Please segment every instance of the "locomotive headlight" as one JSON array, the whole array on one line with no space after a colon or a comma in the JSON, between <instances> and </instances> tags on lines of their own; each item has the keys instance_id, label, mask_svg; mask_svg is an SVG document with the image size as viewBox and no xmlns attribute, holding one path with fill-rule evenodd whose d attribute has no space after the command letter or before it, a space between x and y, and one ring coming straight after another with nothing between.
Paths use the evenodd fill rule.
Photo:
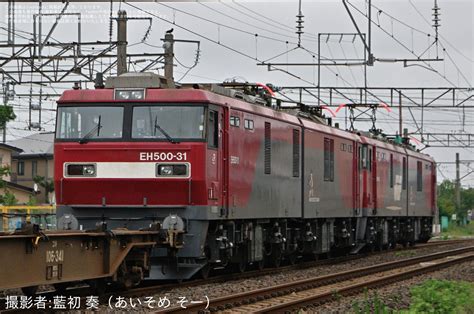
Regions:
<instances>
[{"instance_id":1,"label":"locomotive headlight","mask_svg":"<svg viewBox=\"0 0 474 314\"><path fill-rule=\"evenodd\" d=\"M83 167L83 171L84 175L89 176L94 176L96 172L95 167L94 165L86 165Z\"/></svg>"},{"instance_id":2,"label":"locomotive headlight","mask_svg":"<svg viewBox=\"0 0 474 314\"><path fill-rule=\"evenodd\" d=\"M158 174L161 175L165 176L169 176L173 175L173 166L171 165L160 165L158 169Z\"/></svg>"},{"instance_id":3,"label":"locomotive headlight","mask_svg":"<svg viewBox=\"0 0 474 314\"><path fill-rule=\"evenodd\" d=\"M125 100L130 99L131 94L130 91L117 91L116 96L117 99L123 99Z\"/></svg>"},{"instance_id":4,"label":"locomotive headlight","mask_svg":"<svg viewBox=\"0 0 474 314\"><path fill-rule=\"evenodd\" d=\"M162 177L172 176L175 177L185 177L189 175L189 165L187 164L158 164L157 167L157 176Z\"/></svg>"},{"instance_id":5,"label":"locomotive headlight","mask_svg":"<svg viewBox=\"0 0 474 314\"><path fill-rule=\"evenodd\" d=\"M96 175L96 168L95 164L67 164L66 167L66 176L73 177L80 176L91 177L95 177Z\"/></svg>"},{"instance_id":6,"label":"locomotive headlight","mask_svg":"<svg viewBox=\"0 0 474 314\"><path fill-rule=\"evenodd\" d=\"M127 89L128 90L115 90L115 99L124 100L137 100L144 99L145 92L144 89L131 90Z\"/></svg>"},{"instance_id":7,"label":"locomotive headlight","mask_svg":"<svg viewBox=\"0 0 474 314\"><path fill-rule=\"evenodd\" d=\"M143 98L144 94L144 91L142 90L139 90L135 91L131 91L131 98L134 99L143 99L144 97Z\"/></svg>"}]
</instances>

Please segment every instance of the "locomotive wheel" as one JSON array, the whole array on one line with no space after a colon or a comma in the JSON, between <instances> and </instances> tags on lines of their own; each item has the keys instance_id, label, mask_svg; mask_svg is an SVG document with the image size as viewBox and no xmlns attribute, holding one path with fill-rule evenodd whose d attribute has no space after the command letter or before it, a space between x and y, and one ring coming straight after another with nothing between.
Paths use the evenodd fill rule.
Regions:
<instances>
[{"instance_id":1,"label":"locomotive wheel","mask_svg":"<svg viewBox=\"0 0 474 314\"><path fill-rule=\"evenodd\" d=\"M318 261L320 258L320 254L318 252L314 252L312 253L313 255L313 259L314 261Z\"/></svg>"},{"instance_id":2,"label":"locomotive wheel","mask_svg":"<svg viewBox=\"0 0 474 314\"><path fill-rule=\"evenodd\" d=\"M22 292L27 296L32 296L36 295L38 288L38 286L28 286L30 287L25 287L21 288Z\"/></svg>"},{"instance_id":3,"label":"locomotive wheel","mask_svg":"<svg viewBox=\"0 0 474 314\"><path fill-rule=\"evenodd\" d=\"M257 261L256 265L257 263L257 268L260 272L261 271L265 268L265 263L263 258L262 260L258 261Z\"/></svg>"},{"instance_id":4,"label":"locomotive wheel","mask_svg":"<svg viewBox=\"0 0 474 314\"><path fill-rule=\"evenodd\" d=\"M378 239L376 243L375 242L376 250L379 251L383 251L384 249L383 239Z\"/></svg>"},{"instance_id":5,"label":"locomotive wheel","mask_svg":"<svg viewBox=\"0 0 474 314\"><path fill-rule=\"evenodd\" d=\"M210 249L207 245L204 249L204 256L205 254L204 260L205 264L204 265L199 271L198 273L200 278L205 279L206 279L209 277L211 270L211 263L210 265L209 261L211 254Z\"/></svg>"},{"instance_id":6,"label":"locomotive wheel","mask_svg":"<svg viewBox=\"0 0 474 314\"><path fill-rule=\"evenodd\" d=\"M272 248L272 253L270 257L271 259L271 265L277 268L281 266L282 258L282 252L281 247L278 246L280 245L274 245Z\"/></svg>"},{"instance_id":7,"label":"locomotive wheel","mask_svg":"<svg viewBox=\"0 0 474 314\"><path fill-rule=\"evenodd\" d=\"M211 269L211 267L209 263L207 261L206 263L199 271L199 277L203 279L208 279Z\"/></svg>"},{"instance_id":8,"label":"locomotive wheel","mask_svg":"<svg viewBox=\"0 0 474 314\"><path fill-rule=\"evenodd\" d=\"M241 258L239 262L237 263L236 264L237 271L241 273L244 273L246 270L247 263L245 258Z\"/></svg>"},{"instance_id":9,"label":"locomotive wheel","mask_svg":"<svg viewBox=\"0 0 474 314\"><path fill-rule=\"evenodd\" d=\"M243 245L239 247L238 251L237 261L235 264L236 270L241 273L245 272L247 267L248 261L247 254L248 256L247 251L248 247L245 245Z\"/></svg>"},{"instance_id":10,"label":"locomotive wheel","mask_svg":"<svg viewBox=\"0 0 474 314\"><path fill-rule=\"evenodd\" d=\"M288 260L290 265L295 265L297 261L297 256L296 252L294 253L293 253L289 255L288 256Z\"/></svg>"},{"instance_id":11,"label":"locomotive wheel","mask_svg":"<svg viewBox=\"0 0 474 314\"><path fill-rule=\"evenodd\" d=\"M406 248L410 247L414 245L412 242L408 241L404 241L402 244L404 248Z\"/></svg>"}]
</instances>

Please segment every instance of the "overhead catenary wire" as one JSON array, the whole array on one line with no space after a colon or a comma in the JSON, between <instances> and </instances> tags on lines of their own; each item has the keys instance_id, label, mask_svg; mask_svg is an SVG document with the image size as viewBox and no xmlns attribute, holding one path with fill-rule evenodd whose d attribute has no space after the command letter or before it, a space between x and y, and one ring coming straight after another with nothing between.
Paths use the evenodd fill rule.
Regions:
<instances>
[{"instance_id":1,"label":"overhead catenary wire","mask_svg":"<svg viewBox=\"0 0 474 314\"><path fill-rule=\"evenodd\" d=\"M222 43L214 39L199 33L190 29L186 27L173 22L160 16L148 11L128 2L124 1L124 3L131 7L132 7L141 12L147 14L165 22L172 24L196 36L206 40L244 57L255 61L255 57L249 54L225 44ZM295 78L312 86L314 86L313 83L295 74L280 68L273 66L271 68L274 70L279 71ZM261 60L257 60L258 62L262 62Z\"/></svg>"},{"instance_id":2,"label":"overhead catenary wire","mask_svg":"<svg viewBox=\"0 0 474 314\"><path fill-rule=\"evenodd\" d=\"M418 55L411 51L412 50L408 47L395 36L389 33L386 29L379 25L378 26L372 18L369 22L374 24L377 25L380 30L390 37L401 46L416 57L420 59L419 55ZM447 78L447 76L442 74L437 70L431 66L432 65L427 62L422 60L419 60L426 65L426 67L430 69L441 77L453 86L457 86L452 81ZM360 14L369 20L368 16L358 8L351 3L351 2L347 1L348 4L353 8Z\"/></svg>"},{"instance_id":3,"label":"overhead catenary wire","mask_svg":"<svg viewBox=\"0 0 474 314\"><path fill-rule=\"evenodd\" d=\"M257 20L260 21L260 22L271 26L294 34L294 28L287 26L286 25L281 23L281 21L277 21L244 6L243 3L240 3L234 0L232 0L232 3L242 8L253 15L262 18ZM229 5L224 2L219 2L226 6L241 13L250 17L250 15L246 14L240 10L237 9ZM313 35L306 33L302 35L305 36L315 39L317 39L318 38L314 35ZM266 22L261 19L264 19L271 22L271 23Z\"/></svg>"},{"instance_id":4,"label":"overhead catenary wire","mask_svg":"<svg viewBox=\"0 0 474 314\"><path fill-rule=\"evenodd\" d=\"M244 25L251 26L266 32L279 36L287 38L290 35L282 34L281 33L261 27L252 23L247 22L242 20L235 16L232 16L217 9L205 4L201 1L197 1L200 5L216 13L231 19L232 21L236 21ZM314 39L308 41L315 41ZM224 2L219 2L222 3Z\"/></svg>"},{"instance_id":5,"label":"overhead catenary wire","mask_svg":"<svg viewBox=\"0 0 474 314\"><path fill-rule=\"evenodd\" d=\"M372 7L373 7L383 14L387 15L391 19L404 26L408 28L413 32L417 32L421 34L425 35L429 38L434 38L435 36L430 33L415 27L409 24L382 10L378 7L372 3ZM444 37L440 34L441 38L458 53L471 62L474 62L474 60L467 57L461 52ZM403 47L419 58L425 54L432 46L436 44L436 41L433 41L421 54L417 55L413 52L414 51L407 46ZM473 83L469 81L464 74L457 65L451 57L451 61L456 69L463 77L463 78L467 83L470 87ZM431 27L430 21L428 21L414 4L412 0L408 0L412 6L424 21ZM439 42L444 51L447 53L446 47L443 44L441 40ZM382 29L380 22L376 23L372 19L371 22L375 24ZM355 7L355 6L351 4L352 7L362 14L362 12ZM368 15L363 14L367 19ZM400 43L396 38L393 39ZM433 69L430 65L429 67ZM452 84L449 80L448 82ZM444 75L446 79L446 75Z\"/></svg>"},{"instance_id":6,"label":"overhead catenary wire","mask_svg":"<svg viewBox=\"0 0 474 314\"><path fill-rule=\"evenodd\" d=\"M443 35L439 34L439 37L444 40L447 44L461 56L467 60L472 63L474 63L474 59L471 58L467 56L458 49L455 45L451 44L449 40L446 39ZM426 18L420 11L417 7L413 2L412 0L408 0L411 5L422 19L431 27L431 24Z\"/></svg>"},{"instance_id":7,"label":"overhead catenary wire","mask_svg":"<svg viewBox=\"0 0 474 314\"><path fill-rule=\"evenodd\" d=\"M248 31L235 27L225 24L217 22L207 18L179 9L163 3L155 2L156 6L157 5L163 6L189 16L202 20L220 27L226 28L234 31L246 34L250 36L255 36L255 34L262 38L273 41L282 42L286 42L287 40L277 38L253 32ZM162 20L166 20L166 22L176 25L176 21L173 22L162 18ZM296 45L297 43L294 41L288 41L291 43ZM125 1L127 5L134 6L129 3ZM144 12L147 10L139 9ZM138 9L137 7L134 8Z\"/></svg>"}]
</instances>

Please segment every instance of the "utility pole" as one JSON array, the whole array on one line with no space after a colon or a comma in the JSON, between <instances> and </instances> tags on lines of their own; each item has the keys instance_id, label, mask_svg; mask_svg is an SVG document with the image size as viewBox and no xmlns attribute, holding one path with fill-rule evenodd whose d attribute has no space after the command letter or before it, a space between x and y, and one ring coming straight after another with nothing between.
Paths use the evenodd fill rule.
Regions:
<instances>
[{"instance_id":1,"label":"utility pole","mask_svg":"<svg viewBox=\"0 0 474 314\"><path fill-rule=\"evenodd\" d=\"M7 94L9 87L8 81L7 83L5 83L3 91L3 106L7 106L8 98ZM5 125L3 127L3 131L2 129L3 136L2 143L6 143L6 122L5 120Z\"/></svg>"},{"instance_id":2,"label":"utility pole","mask_svg":"<svg viewBox=\"0 0 474 314\"><path fill-rule=\"evenodd\" d=\"M165 34L163 47L164 49L164 75L168 82L169 88L174 88L174 78L173 69L174 63L173 65L174 53L174 36L170 31Z\"/></svg>"},{"instance_id":3,"label":"utility pole","mask_svg":"<svg viewBox=\"0 0 474 314\"><path fill-rule=\"evenodd\" d=\"M117 25L118 23L117 38L117 76L127 72L127 15L126 11L120 10L118 12Z\"/></svg>"},{"instance_id":4,"label":"utility pole","mask_svg":"<svg viewBox=\"0 0 474 314\"><path fill-rule=\"evenodd\" d=\"M456 211L458 213L459 213L461 206L460 186L461 185L460 182L461 181L460 176L460 162L459 153L456 153L456 174L455 191Z\"/></svg>"},{"instance_id":5,"label":"utility pole","mask_svg":"<svg viewBox=\"0 0 474 314\"><path fill-rule=\"evenodd\" d=\"M402 104L402 98L401 91L399 91L399 136L402 137L403 126L403 122L402 117L403 119Z\"/></svg>"},{"instance_id":6,"label":"utility pole","mask_svg":"<svg viewBox=\"0 0 474 314\"><path fill-rule=\"evenodd\" d=\"M13 89L10 89L11 83L8 81L3 81L3 92L3 106L7 106L9 100L13 99L14 91ZM5 143L6 143L6 130L7 120L5 117L5 124L2 129L2 142Z\"/></svg>"}]
</instances>

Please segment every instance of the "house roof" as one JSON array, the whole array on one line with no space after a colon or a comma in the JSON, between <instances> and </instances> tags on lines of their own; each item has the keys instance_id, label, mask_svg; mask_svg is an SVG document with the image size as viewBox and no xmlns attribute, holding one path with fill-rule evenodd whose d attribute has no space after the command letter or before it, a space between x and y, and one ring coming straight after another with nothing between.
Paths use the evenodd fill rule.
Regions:
<instances>
[{"instance_id":1,"label":"house roof","mask_svg":"<svg viewBox=\"0 0 474 314\"><path fill-rule=\"evenodd\" d=\"M4 181L4 182L6 185L6 187L15 189L20 190L22 190L29 193L33 193L34 191L34 189L29 187L24 186L19 184L7 181Z\"/></svg>"},{"instance_id":2,"label":"house roof","mask_svg":"<svg viewBox=\"0 0 474 314\"><path fill-rule=\"evenodd\" d=\"M45 132L41 133L33 134L32 135L9 142L9 145L16 147L23 151L15 156L17 157L38 156L38 155L45 156L53 156L54 150L54 132Z\"/></svg>"},{"instance_id":3,"label":"house roof","mask_svg":"<svg viewBox=\"0 0 474 314\"><path fill-rule=\"evenodd\" d=\"M23 152L23 150L17 147L3 143L0 143L0 148L2 148L10 150L13 152L19 153Z\"/></svg>"}]
</instances>

